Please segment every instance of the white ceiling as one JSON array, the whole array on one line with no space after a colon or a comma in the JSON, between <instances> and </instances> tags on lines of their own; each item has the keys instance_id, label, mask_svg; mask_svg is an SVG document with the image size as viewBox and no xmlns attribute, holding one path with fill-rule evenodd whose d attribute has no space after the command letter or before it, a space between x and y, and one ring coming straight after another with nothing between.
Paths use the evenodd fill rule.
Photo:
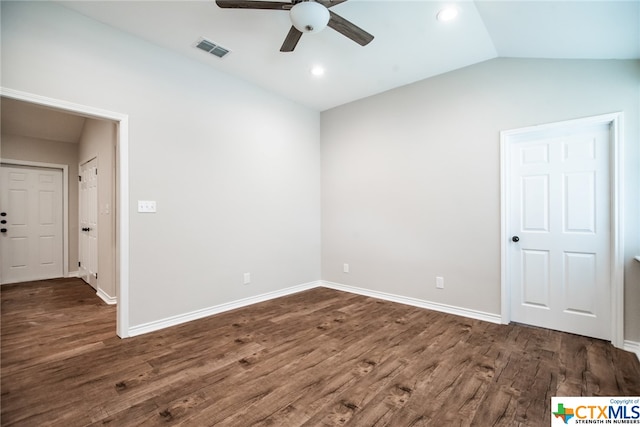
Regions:
<instances>
[{"instance_id":1,"label":"white ceiling","mask_svg":"<svg viewBox=\"0 0 640 427\"><path fill-rule=\"evenodd\" d=\"M78 143L81 136L84 124L86 119L81 116L13 99L2 97L0 101L1 130L3 134L70 143Z\"/></svg>"},{"instance_id":2,"label":"white ceiling","mask_svg":"<svg viewBox=\"0 0 640 427\"><path fill-rule=\"evenodd\" d=\"M63 5L95 19L220 70L256 84L270 91L320 111L432 76L497 57L613 59L640 59L640 0L572 1L523 1L513 0L487 1L483 0L454 2L435 0L392 1L376 0L353 0L334 6L331 10L376 36L369 45L362 47L328 27L318 34L304 35L293 53L280 53L279 49L291 25L287 11L220 9L213 0L185 1L62 1ZM194 44L201 35L233 51L221 60L195 48ZM443 6L455 4L461 12L455 21L443 23L436 20L436 14ZM327 72L320 78L312 76L309 71L316 64L324 66Z\"/></svg>"}]
</instances>

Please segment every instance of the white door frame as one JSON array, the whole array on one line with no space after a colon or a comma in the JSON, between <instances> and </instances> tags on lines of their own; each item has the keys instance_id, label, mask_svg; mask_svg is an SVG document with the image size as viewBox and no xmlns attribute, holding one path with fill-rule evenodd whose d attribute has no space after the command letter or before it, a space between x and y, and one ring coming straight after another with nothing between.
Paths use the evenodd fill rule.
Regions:
<instances>
[{"instance_id":1,"label":"white door frame","mask_svg":"<svg viewBox=\"0 0 640 427\"><path fill-rule=\"evenodd\" d=\"M117 211L116 222L116 286L118 298L117 309L117 335L122 338L129 337L129 186L128 126L129 120L128 115L51 98L7 88L0 87L0 96L66 111L87 117L110 120L118 123L117 130L116 155L116 190L117 194L116 207Z\"/></svg>"},{"instance_id":2,"label":"white door frame","mask_svg":"<svg viewBox=\"0 0 640 427\"><path fill-rule=\"evenodd\" d=\"M504 131L500 133L501 177L501 319L503 324L507 324L511 321L509 271L511 263L509 247L510 192L509 186L511 145L523 134L550 131L567 127L601 124L610 125L609 165L610 169L610 223L611 231L610 256L611 310L612 344L619 348L623 348L624 342L624 257L623 234L623 112L617 112L597 116Z\"/></svg>"},{"instance_id":3,"label":"white door frame","mask_svg":"<svg viewBox=\"0 0 640 427\"><path fill-rule=\"evenodd\" d=\"M62 170L62 197L63 215L62 228L63 250L63 277L69 277L69 272L68 264L69 260L69 249L68 232L69 228L68 213L68 165L56 164L39 162L8 159L0 158L0 164L14 166L24 166Z\"/></svg>"}]
</instances>

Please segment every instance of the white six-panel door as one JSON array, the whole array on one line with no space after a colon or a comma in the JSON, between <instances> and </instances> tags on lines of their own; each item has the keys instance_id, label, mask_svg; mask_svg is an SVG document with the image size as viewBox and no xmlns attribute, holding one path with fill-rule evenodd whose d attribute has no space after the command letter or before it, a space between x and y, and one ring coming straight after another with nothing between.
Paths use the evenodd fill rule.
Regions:
<instances>
[{"instance_id":1,"label":"white six-panel door","mask_svg":"<svg viewBox=\"0 0 640 427\"><path fill-rule=\"evenodd\" d=\"M5 214L0 219L7 222L0 225L5 231L0 233L2 266L1 277L2 284L63 277L63 241L62 170L23 166L1 165L0 211Z\"/></svg>"},{"instance_id":2,"label":"white six-panel door","mask_svg":"<svg viewBox=\"0 0 640 427\"><path fill-rule=\"evenodd\" d=\"M95 158L80 166L79 207L79 220L80 224L79 245L79 262L78 275L95 289L97 289L98 259L98 202L97 193L98 187L97 164L97 159Z\"/></svg>"},{"instance_id":3,"label":"white six-panel door","mask_svg":"<svg viewBox=\"0 0 640 427\"><path fill-rule=\"evenodd\" d=\"M509 243L511 307L511 320L517 322L604 339L611 339L610 227L609 124L591 124L578 129L558 129L543 135L532 135L512 144L510 148L510 210L509 227L511 238Z\"/></svg>"}]
</instances>

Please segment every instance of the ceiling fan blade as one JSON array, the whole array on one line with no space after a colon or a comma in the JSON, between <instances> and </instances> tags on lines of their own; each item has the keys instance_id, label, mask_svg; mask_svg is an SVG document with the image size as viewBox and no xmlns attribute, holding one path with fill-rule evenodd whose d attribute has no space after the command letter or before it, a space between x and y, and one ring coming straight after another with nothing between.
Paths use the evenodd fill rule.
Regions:
<instances>
[{"instance_id":1,"label":"ceiling fan blade","mask_svg":"<svg viewBox=\"0 0 640 427\"><path fill-rule=\"evenodd\" d=\"M361 45L364 46L371 42L375 37L354 24L331 11L330 12L330 18L328 26Z\"/></svg>"},{"instance_id":2,"label":"ceiling fan blade","mask_svg":"<svg viewBox=\"0 0 640 427\"><path fill-rule=\"evenodd\" d=\"M319 3L328 8L332 7L345 2L349 0L314 0L318 3Z\"/></svg>"},{"instance_id":3,"label":"ceiling fan blade","mask_svg":"<svg viewBox=\"0 0 640 427\"><path fill-rule=\"evenodd\" d=\"M233 0L216 0L216 4L221 8L251 9L263 9L286 10L290 9L293 5L289 2L254 1Z\"/></svg>"},{"instance_id":4,"label":"ceiling fan blade","mask_svg":"<svg viewBox=\"0 0 640 427\"><path fill-rule=\"evenodd\" d=\"M292 52L295 48L301 37L303 33L292 26L282 45L280 49L281 52Z\"/></svg>"}]
</instances>

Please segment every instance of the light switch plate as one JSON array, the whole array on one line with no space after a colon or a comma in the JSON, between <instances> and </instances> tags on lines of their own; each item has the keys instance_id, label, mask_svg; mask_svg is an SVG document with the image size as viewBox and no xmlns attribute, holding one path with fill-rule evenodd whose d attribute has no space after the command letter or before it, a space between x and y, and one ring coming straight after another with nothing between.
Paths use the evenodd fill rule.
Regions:
<instances>
[{"instance_id":1,"label":"light switch plate","mask_svg":"<svg viewBox=\"0 0 640 427\"><path fill-rule=\"evenodd\" d=\"M143 213L154 213L157 211L156 208L156 201L145 201L139 200L138 203L138 212Z\"/></svg>"}]
</instances>

